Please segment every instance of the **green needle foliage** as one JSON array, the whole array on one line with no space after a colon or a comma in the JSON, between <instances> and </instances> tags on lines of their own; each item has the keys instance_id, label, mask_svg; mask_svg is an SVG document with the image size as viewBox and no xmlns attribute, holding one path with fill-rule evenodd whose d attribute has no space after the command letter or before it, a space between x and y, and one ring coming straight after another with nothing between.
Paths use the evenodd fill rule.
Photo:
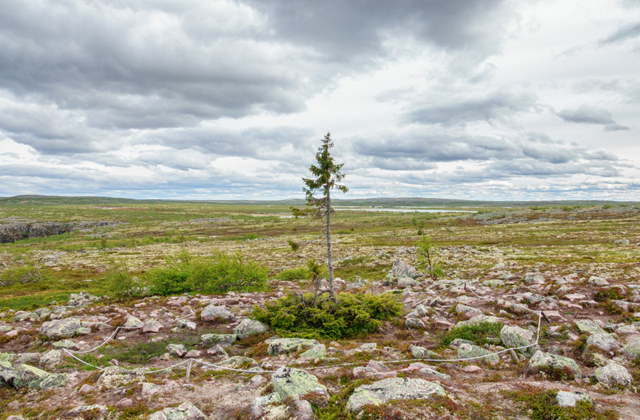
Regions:
<instances>
[{"instance_id":1,"label":"green needle foliage","mask_svg":"<svg viewBox=\"0 0 640 420\"><path fill-rule=\"evenodd\" d=\"M346 194L348 188L344 185L337 183L346 177L340 172L344 164L337 164L331 154L329 149L334 146L333 142L330 137L330 133L327 133L322 141L322 144L316 154L316 164L309 168L313 178L303 178L304 185L303 190L306 195L307 206L311 207L315 207L315 209L300 210L292 207L291 210L294 216L300 216L311 215L319 219L326 218L326 232L329 279L329 290L321 292L328 292L332 301L337 302L335 295L331 240L331 216L334 211L331 206L331 197L330 192L334 187Z\"/></svg>"},{"instance_id":2,"label":"green needle foliage","mask_svg":"<svg viewBox=\"0 0 640 420\"><path fill-rule=\"evenodd\" d=\"M390 295L358 294L341 293L336 296L336 302L327 300L314 304L315 298L313 294L298 295L291 294L272 302L267 302L265 309L256 308L252 315L258 320L270 326L278 334L285 337L290 336L306 338L316 338L337 339L358 337L377 331L385 320L389 320L402 315L403 305L396 298Z\"/></svg>"}]
</instances>

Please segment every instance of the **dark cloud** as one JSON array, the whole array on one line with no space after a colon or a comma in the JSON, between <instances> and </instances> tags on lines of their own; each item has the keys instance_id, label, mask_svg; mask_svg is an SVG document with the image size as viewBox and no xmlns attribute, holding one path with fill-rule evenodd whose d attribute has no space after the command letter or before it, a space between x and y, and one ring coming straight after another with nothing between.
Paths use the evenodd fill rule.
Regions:
<instances>
[{"instance_id":1,"label":"dark cloud","mask_svg":"<svg viewBox=\"0 0 640 420\"><path fill-rule=\"evenodd\" d=\"M557 112L557 115L565 121L575 123L605 125L605 131L611 131L628 130L628 127L618 124L614 121L610 112L604 109L584 105L576 109L567 109Z\"/></svg>"},{"instance_id":2,"label":"dark cloud","mask_svg":"<svg viewBox=\"0 0 640 420\"><path fill-rule=\"evenodd\" d=\"M640 36L640 22L635 24L629 25L621 28L611 35L600 41L600 45L604 45L626 41L626 40L638 37Z\"/></svg>"},{"instance_id":3,"label":"dark cloud","mask_svg":"<svg viewBox=\"0 0 640 420\"><path fill-rule=\"evenodd\" d=\"M516 94L508 92L497 92L480 98L466 97L445 97L441 100L430 98L430 103L406 114L404 120L411 123L453 125L479 121L485 121L490 122L498 120L503 121L509 119L514 113L532 111L536 108L536 95L529 93Z\"/></svg>"}]
</instances>

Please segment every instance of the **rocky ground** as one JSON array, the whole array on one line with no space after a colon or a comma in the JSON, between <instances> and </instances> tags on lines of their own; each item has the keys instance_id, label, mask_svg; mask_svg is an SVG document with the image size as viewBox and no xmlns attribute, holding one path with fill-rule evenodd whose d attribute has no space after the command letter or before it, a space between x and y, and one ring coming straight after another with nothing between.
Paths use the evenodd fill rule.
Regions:
<instances>
[{"instance_id":1,"label":"rocky ground","mask_svg":"<svg viewBox=\"0 0 640 420\"><path fill-rule=\"evenodd\" d=\"M555 247L549 241L519 246L514 239L560 228L547 220L507 226L483 225L481 215L474 224L433 229L430 236L458 236L440 251L447 268L445 278L434 280L417 270L416 248L388 243L389 232L336 236L335 248L338 265L357 260L361 270L386 270L377 280L361 275L336 282L343 292L393 293L404 303L404 316L383 325L379 332L359 339L333 341L280 338L252 317L252 309L291 291L309 290L310 284L273 279L268 291L211 296L187 295L164 298L151 296L125 304L86 293L30 311L6 311L0 315L0 419L265 419L312 418L447 419L640 418L640 248L633 223L625 225L626 231L586 229L584 224L558 233ZM205 255L214 249L251 255L275 271L302 265L309 257L322 258L323 245L311 236L298 239L306 245L293 254L283 237L241 242L146 245L128 253L111 250L111 257L135 267L150 267L165 255L186 248L192 253ZM54 268L103 267L108 257L97 251L80 253L41 251ZM550 405L574 417L545 417L526 398L555 390ZM491 229L489 236L509 239L479 246L478 238L488 235L483 229ZM590 230L603 240L586 243ZM588 407L581 418L570 407Z\"/></svg>"}]
</instances>

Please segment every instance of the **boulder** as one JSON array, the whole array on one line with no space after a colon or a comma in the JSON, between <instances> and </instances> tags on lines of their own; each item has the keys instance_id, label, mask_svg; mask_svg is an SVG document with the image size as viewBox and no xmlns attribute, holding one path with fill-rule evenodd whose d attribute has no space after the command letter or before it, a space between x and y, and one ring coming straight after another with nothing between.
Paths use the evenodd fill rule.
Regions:
<instances>
[{"instance_id":1,"label":"boulder","mask_svg":"<svg viewBox=\"0 0 640 420\"><path fill-rule=\"evenodd\" d=\"M597 286L608 286L609 284L610 283L606 280L600 277L596 276L591 276L588 281L589 286L590 285Z\"/></svg>"},{"instance_id":2,"label":"boulder","mask_svg":"<svg viewBox=\"0 0 640 420\"><path fill-rule=\"evenodd\" d=\"M41 355L39 359L39 364L44 367L54 367L59 364L62 355L62 351L58 350L51 350Z\"/></svg>"},{"instance_id":3,"label":"boulder","mask_svg":"<svg viewBox=\"0 0 640 420\"><path fill-rule=\"evenodd\" d=\"M90 329L83 327L80 319L74 318L65 318L67 319L54 320L43 323L39 330L39 332L49 338L53 339L68 338L78 334L85 334L90 332Z\"/></svg>"},{"instance_id":4,"label":"boulder","mask_svg":"<svg viewBox=\"0 0 640 420\"><path fill-rule=\"evenodd\" d=\"M237 369L248 366L255 363L254 359L242 356L233 356L216 363L217 365L226 367L234 369Z\"/></svg>"},{"instance_id":5,"label":"boulder","mask_svg":"<svg viewBox=\"0 0 640 420\"><path fill-rule=\"evenodd\" d=\"M128 315L124 324L123 323L123 327L128 328L142 328L144 327L144 323L139 319L131 315Z\"/></svg>"},{"instance_id":6,"label":"boulder","mask_svg":"<svg viewBox=\"0 0 640 420\"><path fill-rule=\"evenodd\" d=\"M477 309L460 303L458 303L455 308L456 313L464 315L467 319L470 319L477 316L482 315L483 315L482 311L481 311Z\"/></svg>"},{"instance_id":7,"label":"boulder","mask_svg":"<svg viewBox=\"0 0 640 420\"><path fill-rule=\"evenodd\" d=\"M481 315L477 315L466 321L462 321L457 323L453 328L459 328L465 326L470 326L479 325L485 323L489 323L498 324L502 325L502 321L498 318L493 316Z\"/></svg>"},{"instance_id":8,"label":"boulder","mask_svg":"<svg viewBox=\"0 0 640 420\"><path fill-rule=\"evenodd\" d=\"M265 333L269 331L269 326L259 321L250 319L243 319L240 324L235 327L233 331L236 336L240 339L247 337L251 335L260 334Z\"/></svg>"},{"instance_id":9,"label":"boulder","mask_svg":"<svg viewBox=\"0 0 640 420\"><path fill-rule=\"evenodd\" d=\"M578 402L582 401L587 403L590 405L592 404L592 400L588 394L581 392L574 392L560 391L557 393L556 400L560 407L574 407Z\"/></svg>"},{"instance_id":10,"label":"boulder","mask_svg":"<svg viewBox=\"0 0 640 420\"><path fill-rule=\"evenodd\" d=\"M622 349L622 353L628 358L632 360L640 359L640 337L632 337Z\"/></svg>"},{"instance_id":11,"label":"boulder","mask_svg":"<svg viewBox=\"0 0 640 420\"><path fill-rule=\"evenodd\" d=\"M222 305L218 305L210 304L202 310L201 315L201 321L215 321L220 320L226 322L234 320L235 316L226 306Z\"/></svg>"},{"instance_id":12,"label":"boulder","mask_svg":"<svg viewBox=\"0 0 640 420\"><path fill-rule=\"evenodd\" d=\"M53 374L29 365L23 364L14 368L7 362L0 362L0 382L18 389L26 388L39 389L45 391L57 387L61 387L67 384L68 374Z\"/></svg>"},{"instance_id":13,"label":"boulder","mask_svg":"<svg viewBox=\"0 0 640 420\"><path fill-rule=\"evenodd\" d=\"M164 327L161 323L154 319L152 319L144 323L142 330L143 333L157 333Z\"/></svg>"},{"instance_id":14,"label":"boulder","mask_svg":"<svg viewBox=\"0 0 640 420\"><path fill-rule=\"evenodd\" d=\"M105 420L109 418L109 407L102 405L95 404L91 405L85 405L76 407L67 412L67 418L80 419Z\"/></svg>"},{"instance_id":15,"label":"boulder","mask_svg":"<svg viewBox=\"0 0 640 420\"><path fill-rule=\"evenodd\" d=\"M586 341L587 347L594 347L602 351L607 352L613 352L619 349L620 345L616 341L610 334L604 333L596 333L589 336Z\"/></svg>"},{"instance_id":16,"label":"boulder","mask_svg":"<svg viewBox=\"0 0 640 420\"><path fill-rule=\"evenodd\" d=\"M396 278L411 278L413 279L419 277L417 270L412 266L397 258L392 267L391 271L391 275Z\"/></svg>"},{"instance_id":17,"label":"boulder","mask_svg":"<svg viewBox=\"0 0 640 420\"><path fill-rule=\"evenodd\" d=\"M444 389L436 383L422 379L402 378L387 378L368 385L363 385L356 388L348 400L347 405L348 410L354 412L359 411L367 405L379 405L384 404L392 400L417 400L429 398L432 396L446 396Z\"/></svg>"},{"instance_id":18,"label":"boulder","mask_svg":"<svg viewBox=\"0 0 640 420\"><path fill-rule=\"evenodd\" d=\"M176 327L182 329L196 330L197 326L198 325L194 322L185 319L181 319L176 322Z\"/></svg>"},{"instance_id":19,"label":"boulder","mask_svg":"<svg viewBox=\"0 0 640 420\"><path fill-rule=\"evenodd\" d=\"M609 363L607 366L599 368L595 370L595 376L598 381L610 387L621 387L625 388L631 386L633 379L628 370L623 366L616 363Z\"/></svg>"},{"instance_id":20,"label":"boulder","mask_svg":"<svg viewBox=\"0 0 640 420\"><path fill-rule=\"evenodd\" d=\"M326 354L326 346L323 344L319 344L315 346L299 355L300 358L313 359L319 358L320 357L324 357Z\"/></svg>"},{"instance_id":21,"label":"boulder","mask_svg":"<svg viewBox=\"0 0 640 420\"><path fill-rule=\"evenodd\" d=\"M417 281L409 277L403 277L398 280L398 285L397 283L398 288L403 288L401 289L407 288L421 286L421 284Z\"/></svg>"},{"instance_id":22,"label":"boulder","mask_svg":"<svg viewBox=\"0 0 640 420\"><path fill-rule=\"evenodd\" d=\"M417 329L422 330L426 329L426 326L422 320L418 318L409 318L405 320L405 327L411 329Z\"/></svg>"},{"instance_id":23,"label":"boulder","mask_svg":"<svg viewBox=\"0 0 640 420\"><path fill-rule=\"evenodd\" d=\"M602 334L606 334L606 331L600 327L597 323L590 319L584 319L580 320L575 320L576 326L582 333L593 334L601 333Z\"/></svg>"},{"instance_id":24,"label":"boulder","mask_svg":"<svg viewBox=\"0 0 640 420\"><path fill-rule=\"evenodd\" d=\"M165 351L171 355L174 356L178 357L182 357L187 354L187 350L185 346L181 344L170 344L166 347Z\"/></svg>"},{"instance_id":25,"label":"boulder","mask_svg":"<svg viewBox=\"0 0 640 420\"><path fill-rule=\"evenodd\" d=\"M129 370L121 368L117 366L111 366L104 368L102 374L97 382L105 388L112 389L134 382L141 382L145 379L144 375L145 371L144 369L137 369Z\"/></svg>"},{"instance_id":26,"label":"boulder","mask_svg":"<svg viewBox=\"0 0 640 420\"><path fill-rule=\"evenodd\" d=\"M539 349L530 360L529 365L530 371L533 373L537 373L542 372L555 379L570 378L582 379L582 373L577 363L571 358L543 352Z\"/></svg>"},{"instance_id":27,"label":"boulder","mask_svg":"<svg viewBox=\"0 0 640 420\"><path fill-rule=\"evenodd\" d=\"M427 349L423 347L415 346L411 346L411 350L413 358L420 359L441 359L443 358L439 354Z\"/></svg>"},{"instance_id":28,"label":"boulder","mask_svg":"<svg viewBox=\"0 0 640 420\"><path fill-rule=\"evenodd\" d=\"M481 347L472 344L464 343L458 347L458 358L463 359L470 359L474 358L477 360L481 360L493 365L498 364L500 361L499 356Z\"/></svg>"},{"instance_id":29,"label":"boulder","mask_svg":"<svg viewBox=\"0 0 640 420\"><path fill-rule=\"evenodd\" d=\"M191 402L187 401L176 407L166 408L153 414L149 418L149 420L207 420L207 417L194 405Z\"/></svg>"},{"instance_id":30,"label":"boulder","mask_svg":"<svg viewBox=\"0 0 640 420\"><path fill-rule=\"evenodd\" d=\"M100 301L99 297L92 295L84 291L82 291L77 294L72 293L67 304L68 306L77 307L83 307L89 305L94 302Z\"/></svg>"},{"instance_id":31,"label":"boulder","mask_svg":"<svg viewBox=\"0 0 640 420\"><path fill-rule=\"evenodd\" d=\"M500 333L500 338L504 345L511 348L528 346L532 346L530 347L518 350L519 353L528 358L531 358L540 347L536 345L533 345L535 342L535 335L532 331L526 330L516 326L504 326Z\"/></svg>"},{"instance_id":32,"label":"boulder","mask_svg":"<svg viewBox=\"0 0 640 420\"><path fill-rule=\"evenodd\" d=\"M328 401L329 396L326 387L318 382L317 377L305 371L287 367L282 367L272 374L271 382L274 392L281 401L288 398L297 399L312 393L315 398L319 398Z\"/></svg>"},{"instance_id":33,"label":"boulder","mask_svg":"<svg viewBox=\"0 0 640 420\"><path fill-rule=\"evenodd\" d=\"M268 354L272 356L282 354L294 353L298 351L303 350L310 349L320 344L318 341L312 339L292 338L281 338L279 339L271 340L269 344L268 350Z\"/></svg>"},{"instance_id":34,"label":"boulder","mask_svg":"<svg viewBox=\"0 0 640 420\"><path fill-rule=\"evenodd\" d=\"M225 347L232 345L236 341L237 337L235 334L206 334L201 336L201 339L204 345L208 346L219 345Z\"/></svg>"}]
</instances>

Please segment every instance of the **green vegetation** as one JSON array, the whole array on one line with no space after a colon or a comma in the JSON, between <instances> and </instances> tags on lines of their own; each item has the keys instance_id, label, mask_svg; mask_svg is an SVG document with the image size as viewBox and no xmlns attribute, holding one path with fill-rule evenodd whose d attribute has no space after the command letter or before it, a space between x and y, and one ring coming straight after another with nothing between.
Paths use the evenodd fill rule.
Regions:
<instances>
[{"instance_id":1,"label":"green vegetation","mask_svg":"<svg viewBox=\"0 0 640 420\"><path fill-rule=\"evenodd\" d=\"M281 272L278 276L281 280L288 281L293 281L306 279L309 275L308 269L304 267L297 267L299 268L286 269Z\"/></svg>"},{"instance_id":2,"label":"green vegetation","mask_svg":"<svg viewBox=\"0 0 640 420\"><path fill-rule=\"evenodd\" d=\"M263 290L266 286L267 281L268 269L253 261L247 261L241 254L229 255L217 252L212 258L194 257L183 251L178 257L173 259L166 267L160 267L153 270L147 276L152 285L152 293L165 296L191 292L213 294L224 293L228 291L254 291Z\"/></svg>"},{"instance_id":3,"label":"green vegetation","mask_svg":"<svg viewBox=\"0 0 640 420\"><path fill-rule=\"evenodd\" d=\"M267 302L265 309L256 308L253 314L256 319L267 324L279 334L283 336L293 336L309 338L320 338L337 339L363 336L378 330L384 321L401 316L403 305L390 295L356 294L343 293L336 295L337 302L326 300L314 305L315 296L311 294L299 295L291 294L272 302Z\"/></svg>"},{"instance_id":4,"label":"green vegetation","mask_svg":"<svg viewBox=\"0 0 640 420\"><path fill-rule=\"evenodd\" d=\"M443 276L444 274L443 266L438 247L432 243L431 237L421 236L421 239L416 244L418 251L418 261L430 276L435 280Z\"/></svg>"},{"instance_id":5,"label":"green vegetation","mask_svg":"<svg viewBox=\"0 0 640 420\"><path fill-rule=\"evenodd\" d=\"M475 343L480 346L487 344L487 339L499 339L501 330L503 325L499 323L492 323L486 322L480 324L456 327L447 332L442 339L442 346L447 346L454 340L458 338L474 342Z\"/></svg>"},{"instance_id":6,"label":"green vegetation","mask_svg":"<svg viewBox=\"0 0 640 420\"><path fill-rule=\"evenodd\" d=\"M534 389L528 389L523 391L511 392L505 392L505 394L515 401L522 404L524 412L533 420L584 420L588 419L599 420L610 420L619 419L615 411L607 410L601 413L597 412L592 404L584 401L579 401L575 407L560 407L557 402L556 398L558 391L554 390L542 391Z\"/></svg>"}]
</instances>

